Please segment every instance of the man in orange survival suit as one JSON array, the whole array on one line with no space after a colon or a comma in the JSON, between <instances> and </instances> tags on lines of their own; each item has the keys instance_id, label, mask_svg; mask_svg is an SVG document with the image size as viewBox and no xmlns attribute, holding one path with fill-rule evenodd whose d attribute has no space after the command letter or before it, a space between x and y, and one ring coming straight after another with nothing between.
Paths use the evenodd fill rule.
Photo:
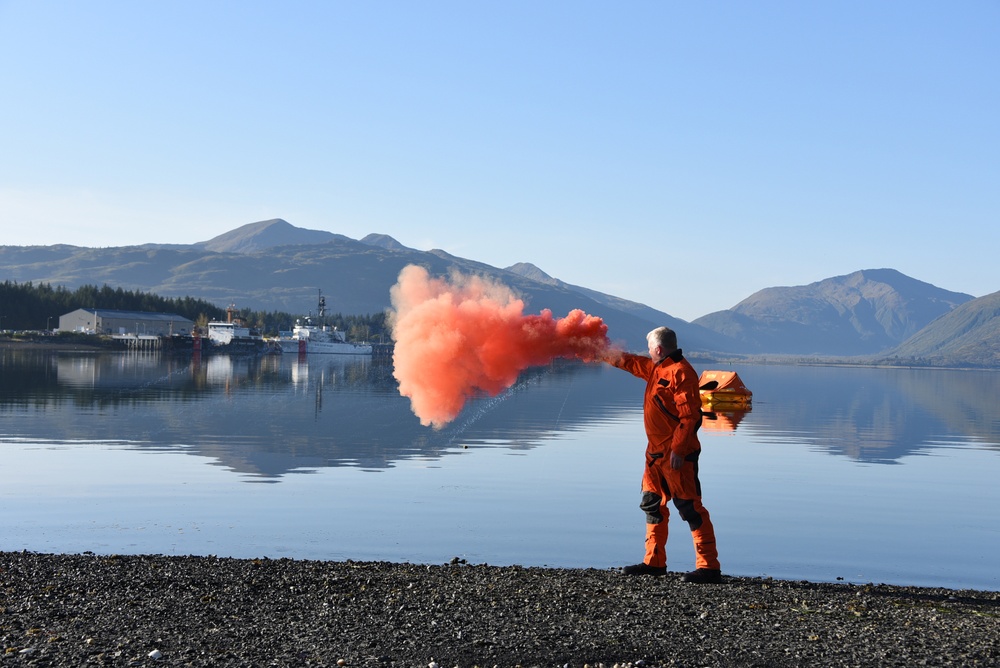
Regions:
<instances>
[{"instance_id":1,"label":"man in orange survival suit","mask_svg":"<svg viewBox=\"0 0 1000 668\"><path fill-rule=\"evenodd\" d=\"M625 575L664 575L667 569L665 548L668 535L669 510L667 504L672 499L681 518L688 523L692 533L696 555L696 570L682 575L682 581L700 583L720 583L721 579L714 528L707 510L702 504L698 468L701 447L696 433L701 421L701 405L697 374L678 348L675 331L662 326L647 334L649 357L619 352L603 360L647 381L644 397L644 425L648 440L640 508L647 514L645 562L623 568Z\"/></svg>"}]
</instances>

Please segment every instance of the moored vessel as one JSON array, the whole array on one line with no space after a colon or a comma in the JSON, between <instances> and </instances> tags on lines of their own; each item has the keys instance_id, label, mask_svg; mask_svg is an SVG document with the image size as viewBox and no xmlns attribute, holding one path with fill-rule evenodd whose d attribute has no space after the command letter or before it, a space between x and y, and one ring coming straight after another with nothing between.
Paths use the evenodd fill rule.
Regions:
<instances>
[{"instance_id":1,"label":"moored vessel","mask_svg":"<svg viewBox=\"0 0 1000 668\"><path fill-rule=\"evenodd\" d=\"M259 354L267 351L268 344L259 333L240 323L232 320L228 322L213 321L208 323L208 335L201 346L202 352L223 352L233 354Z\"/></svg>"},{"instance_id":2,"label":"moored vessel","mask_svg":"<svg viewBox=\"0 0 1000 668\"><path fill-rule=\"evenodd\" d=\"M226 309L227 321L209 321L203 334L197 327L191 335L174 335L163 339L163 344L166 349L173 352L190 352L207 354L256 355L275 352L275 348L255 329L247 326L237 313L235 305L231 305Z\"/></svg>"},{"instance_id":3,"label":"moored vessel","mask_svg":"<svg viewBox=\"0 0 1000 668\"><path fill-rule=\"evenodd\" d=\"M324 325L316 324L310 314L296 320L291 335L279 337L276 342L283 353L294 353L303 355L312 354L328 354L371 355L373 348L371 344L348 342L343 331ZM318 318L321 323L325 316L325 298L320 291L318 301Z\"/></svg>"}]
</instances>

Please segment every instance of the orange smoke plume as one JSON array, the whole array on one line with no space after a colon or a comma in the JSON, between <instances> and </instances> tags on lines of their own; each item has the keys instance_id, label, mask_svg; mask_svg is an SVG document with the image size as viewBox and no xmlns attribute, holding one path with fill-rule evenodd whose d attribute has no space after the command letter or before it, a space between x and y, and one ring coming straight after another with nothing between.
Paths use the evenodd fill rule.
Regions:
<instances>
[{"instance_id":1,"label":"orange smoke plume","mask_svg":"<svg viewBox=\"0 0 1000 668\"><path fill-rule=\"evenodd\" d=\"M494 396L515 384L520 372L530 367L546 364L557 358L576 358L594 362L610 346L606 326L601 319L573 309L565 318L555 318L547 308L537 315L524 315L524 304L508 287L481 277L453 273L450 279L431 278L423 267L409 265L401 271L397 283L391 289L392 310L390 317L394 342L394 374L401 394L410 398L412 409L423 425L439 428L456 418L469 398L482 393Z\"/></svg>"}]
</instances>

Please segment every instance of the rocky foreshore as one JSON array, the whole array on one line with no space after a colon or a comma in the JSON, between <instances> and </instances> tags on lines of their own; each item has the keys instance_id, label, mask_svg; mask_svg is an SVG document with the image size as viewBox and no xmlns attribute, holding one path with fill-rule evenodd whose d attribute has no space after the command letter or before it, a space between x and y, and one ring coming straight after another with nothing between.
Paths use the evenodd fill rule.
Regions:
<instances>
[{"instance_id":1,"label":"rocky foreshore","mask_svg":"<svg viewBox=\"0 0 1000 668\"><path fill-rule=\"evenodd\" d=\"M419 667L526 666L993 666L1000 665L1000 593L876 585L828 584L727 576L721 586L680 583L678 575L627 577L616 570L529 568L470 565L457 560L445 565L155 556L58 555L0 552L0 666L394 666Z\"/></svg>"}]
</instances>

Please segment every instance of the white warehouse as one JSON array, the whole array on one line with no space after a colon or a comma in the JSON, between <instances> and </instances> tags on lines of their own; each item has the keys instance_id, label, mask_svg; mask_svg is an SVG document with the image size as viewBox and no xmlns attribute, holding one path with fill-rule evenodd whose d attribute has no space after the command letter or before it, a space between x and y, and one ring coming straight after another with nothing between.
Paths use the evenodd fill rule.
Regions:
<instances>
[{"instance_id":1,"label":"white warehouse","mask_svg":"<svg viewBox=\"0 0 1000 668\"><path fill-rule=\"evenodd\" d=\"M106 309L78 309L59 317L59 330L64 331L114 335L130 334L134 335L167 336L178 334L191 334L195 322L178 315L167 313L110 310Z\"/></svg>"}]
</instances>

